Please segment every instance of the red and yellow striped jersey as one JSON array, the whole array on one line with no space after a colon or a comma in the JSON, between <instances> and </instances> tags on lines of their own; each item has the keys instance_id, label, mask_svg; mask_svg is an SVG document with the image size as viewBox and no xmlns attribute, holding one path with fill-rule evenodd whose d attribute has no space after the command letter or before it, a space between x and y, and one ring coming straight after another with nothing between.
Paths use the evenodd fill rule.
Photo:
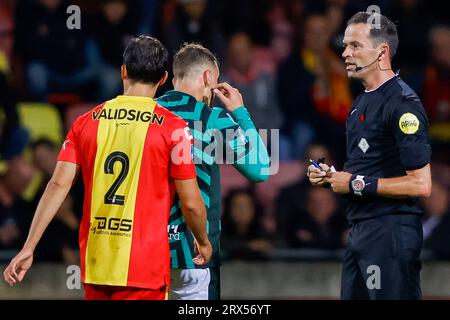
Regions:
<instances>
[{"instance_id":1,"label":"red and yellow striped jersey","mask_svg":"<svg viewBox=\"0 0 450 320\"><path fill-rule=\"evenodd\" d=\"M191 156L192 137L185 121L159 105L152 98L131 96L120 96L110 100L79 117L70 129L57 161L67 161L81 166L85 190L84 209L79 235L81 261L82 279L85 283L116 286L123 286L156 289L169 284L170 278L170 261L167 225L174 192L173 179L190 179L196 177L195 169Z\"/></svg>"}]
</instances>

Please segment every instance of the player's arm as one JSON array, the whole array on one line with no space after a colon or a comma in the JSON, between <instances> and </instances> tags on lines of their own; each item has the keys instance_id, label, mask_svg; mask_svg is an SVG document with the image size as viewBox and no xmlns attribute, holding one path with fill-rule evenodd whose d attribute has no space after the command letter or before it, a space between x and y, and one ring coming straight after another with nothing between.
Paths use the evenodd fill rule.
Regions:
<instances>
[{"instance_id":1,"label":"player's arm","mask_svg":"<svg viewBox=\"0 0 450 320\"><path fill-rule=\"evenodd\" d=\"M195 239L194 248L198 256L193 259L193 262L198 265L204 265L210 260L212 253L212 247L207 237L206 224L206 208L202 198L196 178L196 172L193 160L192 147L193 137L185 121L180 118L171 134L171 139L172 143L169 170L170 176L174 181L176 191L180 200L182 213L186 221L187 225L192 232Z\"/></svg>"},{"instance_id":2,"label":"player's arm","mask_svg":"<svg viewBox=\"0 0 450 320\"><path fill-rule=\"evenodd\" d=\"M31 225L27 239L22 249L12 260L4 272L4 279L8 284L13 285L18 281L22 281L27 271L31 266L33 259L33 254L36 247L48 225L55 216L74 182L78 173L79 166L69 162L58 161L54 173L45 190L39 202Z\"/></svg>"},{"instance_id":3,"label":"player's arm","mask_svg":"<svg viewBox=\"0 0 450 320\"><path fill-rule=\"evenodd\" d=\"M194 259L194 263L198 265L204 265L210 260L212 253L212 247L208 239L206 229L206 208L199 190L196 178L183 180L174 180L177 193L181 203L181 209L187 225L192 232L196 240L196 250L199 255Z\"/></svg>"},{"instance_id":4,"label":"player's arm","mask_svg":"<svg viewBox=\"0 0 450 320\"><path fill-rule=\"evenodd\" d=\"M83 117L79 117L75 122L69 132L62 146L54 172L42 196L36 209L27 239L22 249L12 260L4 272L4 280L13 286L17 281L22 281L27 271L32 265L34 251L44 232L50 222L54 217L62 204L66 196L77 177L79 171L80 155L78 144L78 136L77 132Z\"/></svg>"},{"instance_id":5,"label":"player's arm","mask_svg":"<svg viewBox=\"0 0 450 320\"><path fill-rule=\"evenodd\" d=\"M218 127L223 128L222 134L227 144L234 152L234 161L233 166L243 175L248 179L254 182L260 182L265 181L269 178L270 168L270 161L267 149L258 132L247 110L244 105L242 96L238 90L227 83L221 83L216 88L214 92L231 114L233 118L224 117L219 120L222 122ZM235 137L230 141L227 140L226 129L234 129L236 133L239 133L240 137ZM213 123L211 127L216 127Z\"/></svg>"}]
</instances>

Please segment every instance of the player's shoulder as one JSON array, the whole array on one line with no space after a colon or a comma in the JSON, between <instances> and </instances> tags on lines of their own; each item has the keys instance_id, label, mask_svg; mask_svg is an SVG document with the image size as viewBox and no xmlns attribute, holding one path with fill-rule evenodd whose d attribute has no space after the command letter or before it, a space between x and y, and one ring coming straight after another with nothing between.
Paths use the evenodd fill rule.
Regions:
<instances>
[{"instance_id":1,"label":"player's shoulder","mask_svg":"<svg viewBox=\"0 0 450 320\"><path fill-rule=\"evenodd\" d=\"M107 102L108 101L106 101L94 107L93 108L77 117L72 126L73 128L77 128L82 127L88 123L92 120L96 120L95 119L98 113L104 107Z\"/></svg>"},{"instance_id":2,"label":"player's shoulder","mask_svg":"<svg viewBox=\"0 0 450 320\"><path fill-rule=\"evenodd\" d=\"M169 93L171 92L166 92L166 93L154 99L160 106L165 106L169 104L170 102L174 100L174 98L172 94Z\"/></svg>"},{"instance_id":3,"label":"player's shoulder","mask_svg":"<svg viewBox=\"0 0 450 320\"><path fill-rule=\"evenodd\" d=\"M187 108L193 106L195 106L196 102L195 98L192 96L186 93L179 91L174 90L170 90L165 93L154 100L159 104L164 107L170 107L170 109L174 108L176 109L183 108Z\"/></svg>"},{"instance_id":4,"label":"player's shoulder","mask_svg":"<svg viewBox=\"0 0 450 320\"><path fill-rule=\"evenodd\" d=\"M207 108L207 111L205 111L205 117L207 121L207 127L212 128L218 129L222 129L224 126L227 127L233 126L237 125L236 121L232 117L230 112L229 112L223 108L219 107L215 107L211 108Z\"/></svg>"},{"instance_id":5,"label":"player's shoulder","mask_svg":"<svg viewBox=\"0 0 450 320\"><path fill-rule=\"evenodd\" d=\"M154 108L154 113L161 117L164 117L164 120L167 125L172 126L185 126L187 125L186 120L174 113L165 107L164 107L157 101L156 100L155 110Z\"/></svg>"}]
</instances>

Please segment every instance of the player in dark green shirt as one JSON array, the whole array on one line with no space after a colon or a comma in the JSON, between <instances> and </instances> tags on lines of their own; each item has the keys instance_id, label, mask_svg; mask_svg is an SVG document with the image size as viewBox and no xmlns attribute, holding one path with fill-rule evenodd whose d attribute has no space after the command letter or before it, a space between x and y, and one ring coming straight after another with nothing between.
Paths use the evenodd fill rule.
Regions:
<instances>
[{"instance_id":1,"label":"player in dark green shirt","mask_svg":"<svg viewBox=\"0 0 450 320\"><path fill-rule=\"evenodd\" d=\"M209 50L197 44L186 44L174 57L173 69L174 73L173 85L175 89L156 99L159 104L186 120L194 137L193 155L197 173L197 179L207 210L207 227L208 235L213 247L213 256L209 263L202 268L198 268L191 260L196 256L193 245L194 237L187 227L181 212L180 204L176 196L171 210L168 229L171 250L172 272L171 299L220 299L220 241L221 193L219 167L218 162L223 161L232 164L240 173L253 182L266 181L269 176L270 162L267 150L254 125L249 114L243 104L242 97L238 90L225 83L218 84L219 70L216 58ZM214 94L221 100L226 109L210 107Z\"/></svg>"}]
</instances>

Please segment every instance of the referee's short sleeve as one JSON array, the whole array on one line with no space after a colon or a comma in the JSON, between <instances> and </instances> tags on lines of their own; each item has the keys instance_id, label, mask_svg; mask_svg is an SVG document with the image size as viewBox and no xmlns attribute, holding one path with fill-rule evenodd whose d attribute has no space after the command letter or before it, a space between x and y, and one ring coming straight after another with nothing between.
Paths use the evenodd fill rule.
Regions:
<instances>
[{"instance_id":1,"label":"referee's short sleeve","mask_svg":"<svg viewBox=\"0 0 450 320\"><path fill-rule=\"evenodd\" d=\"M424 109L418 97L402 97L393 102L390 117L388 118L389 124L395 138L403 167L407 170L413 170L421 168L431 162L431 149L428 137L428 131L429 123Z\"/></svg>"}]
</instances>

